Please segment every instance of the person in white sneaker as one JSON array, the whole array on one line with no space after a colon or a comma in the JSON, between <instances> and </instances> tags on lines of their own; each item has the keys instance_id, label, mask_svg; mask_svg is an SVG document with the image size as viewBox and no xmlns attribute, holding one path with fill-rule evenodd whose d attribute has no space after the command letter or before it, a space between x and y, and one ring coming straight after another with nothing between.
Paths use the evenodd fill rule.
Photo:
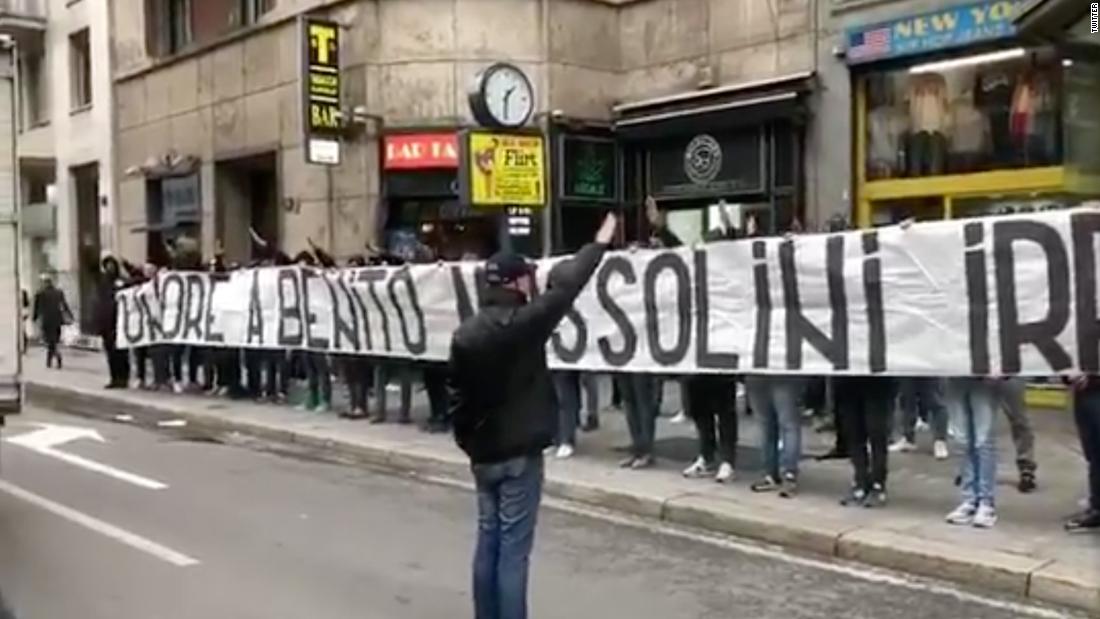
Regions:
<instances>
[{"instance_id":1,"label":"person in white sneaker","mask_svg":"<svg viewBox=\"0 0 1100 619\"><path fill-rule=\"evenodd\" d=\"M974 377L955 377L947 380L947 400L953 434L962 445L961 484L962 503L945 518L949 524L991 529L997 521L995 494L997 467L996 436L996 419L1001 403L998 378Z\"/></svg>"},{"instance_id":2,"label":"person in white sneaker","mask_svg":"<svg viewBox=\"0 0 1100 619\"><path fill-rule=\"evenodd\" d=\"M917 450L916 439L916 431L922 426L921 419L927 419L933 433L933 452L937 460L945 460L949 455L947 445L947 434L948 416L944 401L944 379L940 377L905 377L900 380L900 426L901 436L890 446L890 451L896 453L909 453Z\"/></svg>"},{"instance_id":3,"label":"person in white sneaker","mask_svg":"<svg viewBox=\"0 0 1100 619\"><path fill-rule=\"evenodd\" d=\"M736 453L738 441L738 422L736 414L736 379L726 375L694 375L684 380L685 407L696 426L700 454L696 461L683 472L687 478L714 477L720 483L730 482L735 476Z\"/></svg>"}]
</instances>

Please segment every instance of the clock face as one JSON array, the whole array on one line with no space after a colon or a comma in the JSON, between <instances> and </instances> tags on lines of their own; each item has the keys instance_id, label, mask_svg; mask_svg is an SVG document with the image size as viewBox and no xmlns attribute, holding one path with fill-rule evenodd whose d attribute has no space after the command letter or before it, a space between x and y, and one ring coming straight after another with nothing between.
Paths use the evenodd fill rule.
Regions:
<instances>
[{"instance_id":1,"label":"clock face","mask_svg":"<svg viewBox=\"0 0 1100 619\"><path fill-rule=\"evenodd\" d=\"M524 125L530 118L534 109L534 96L533 89L528 79L518 68L508 65L498 65L489 69L484 78L483 94L485 108L496 123L506 127L518 127Z\"/></svg>"}]
</instances>

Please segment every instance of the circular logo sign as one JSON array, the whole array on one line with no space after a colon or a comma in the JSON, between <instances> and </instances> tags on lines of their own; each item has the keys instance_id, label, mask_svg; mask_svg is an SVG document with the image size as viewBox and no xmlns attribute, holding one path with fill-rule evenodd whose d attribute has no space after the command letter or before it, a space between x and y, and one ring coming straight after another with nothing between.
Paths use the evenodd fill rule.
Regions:
<instances>
[{"instance_id":1,"label":"circular logo sign","mask_svg":"<svg viewBox=\"0 0 1100 619\"><path fill-rule=\"evenodd\" d=\"M693 138L686 147L684 155L684 171L688 178L695 184L707 184L716 178L722 166L722 151L719 142L713 137L707 134L700 134Z\"/></svg>"}]
</instances>

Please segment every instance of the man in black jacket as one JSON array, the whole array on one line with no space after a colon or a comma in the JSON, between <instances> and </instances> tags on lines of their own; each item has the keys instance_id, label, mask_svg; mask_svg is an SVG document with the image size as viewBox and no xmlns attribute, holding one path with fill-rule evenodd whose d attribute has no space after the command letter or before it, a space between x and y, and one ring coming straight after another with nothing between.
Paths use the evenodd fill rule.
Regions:
<instances>
[{"instance_id":1,"label":"man in black jacket","mask_svg":"<svg viewBox=\"0 0 1100 619\"><path fill-rule=\"evenodd\" d=\"M39 323L41 338L47 349L46 368L52 367L55 360L57 369L62 368L62 357L58 348L62 327L73 322L73 315L63 292L54 285L52 278L48 275L42 275L42 287L34 297L33 320Z\"/></svg>"},{"instance_id":2,"label":"man in black jacket","mask_svg":"<svg viewBox=\"0 0 1100 619\"><path fill-rule=\"evenodd\" d=\"M533 267L519 255L502 252L493 256L484 267L488 287L481 312L464 322L455 333L451 344L448 388L456 442L470 458L478 492L478 540L474 563L474 598L476 619L526 619L528 567L543 482L543 451L552 443L556 428L557 404L546 360L546 342L591 277L617 230L617 216L608 214L596 236L595 243L587 245L571 259L555 268L555 285L534 299Z\"/></svg>"},{"instance_id":3,"label":"man in black jacket","mask_svg":"<svg viewBox=\"0 0 1100 619\"><path fill-rule=\"evenodd\" d=\"M109 368L110 380L105 388L112 389L126 389L129 380L130 368L128 352L117 348L116 340L117 330L117 308L115 295L124 285L119 260L108 254L100 261L101 271L98 282L95 306L95 323L97 334L101 337Z\"/></svg>"}]
</instances>

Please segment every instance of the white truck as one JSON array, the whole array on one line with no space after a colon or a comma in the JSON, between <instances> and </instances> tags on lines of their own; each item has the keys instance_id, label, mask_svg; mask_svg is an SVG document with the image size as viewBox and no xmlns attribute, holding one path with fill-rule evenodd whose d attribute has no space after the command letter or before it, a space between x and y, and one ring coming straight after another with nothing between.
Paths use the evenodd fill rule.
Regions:
<instances>
[{"instance_id":1,"label":"white truck","mask_svg":"<svg viewBox=\"0 0 1100 619\"><path fill-rule=\"evenodd\" d=\"M24 295L19 279L20 215L16 150L16 125L14 47L9 37L0 36L0 427L6 416L20 412L23 398L22 377L22 356L24 345Z\"/></svg>"}]
</instances>

